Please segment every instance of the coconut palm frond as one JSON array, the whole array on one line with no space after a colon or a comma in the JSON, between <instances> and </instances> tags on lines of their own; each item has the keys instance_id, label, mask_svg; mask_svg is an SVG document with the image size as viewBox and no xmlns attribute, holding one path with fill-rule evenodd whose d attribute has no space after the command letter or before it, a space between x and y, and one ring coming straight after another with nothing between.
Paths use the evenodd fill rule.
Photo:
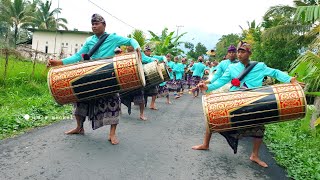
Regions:
<instances>
[{"instance_id":1,"label":"coconut palm frond","mask_svg":"<svg viewBox=\"0 0 320 180\"><path fill-rule=\"evenodd\" d=\"M295 15L294 20L298 21L301 20L304 22L314 22L318 20L319 20L320 16L320 5L315 5L311 6L298 6Z\"/></svg>"},{"instance_id":2,"label":"coconut palm frond","mask_svg":"<svg viewBox=\"0 0 320 180\"><path fill-rule=\"evenodd\" d=\"M295 13L296 9L295 7L287 6L277 5L279 6L274 6L269 8L269 10L265 13L264 17L273 17L271 16L282 14L289 17Z\"/></svg>"},{"instance_id":3,"label":"coconut palm frond","mask_svg":"<svg viewBox=\"0 0 320 180\"><path fill-rule=\"evenodd\" d=\"M293 63L290 69L290 75L295 76L297 76L298 80L301 81L305 82L307 85L307 91L312 92L319 91L320 89L320 75L319 77L320 69L320 57L309 51L307 53L301 56L295 61Z\"/></svg>"},{"instance_id":4,"label":"coconut palm frond","mask_svg":"<svg viewBox=\"0 0 320 180\"><path fill-rule=\"evenodd\" d=\"M262 38L272 38L287 39L291 39L293 36L294 35L300 34L307 31L306 30L310 27L308 25L290 24L286 25L281 25L266 29L262 34Z\"/></svg>"},{"instance_id":5,"label":"coconut palm frond","mask_svg":"<svg viewBox=\"0 0 320 180\"><path fill-rule=\"evenodd\" d=\"M319 77L320 69L318 68L314 68L313 71L310 72L309 75L304 78L303 77L303 81L307 84L307 89L305 89L309 92L319 92L320 90L320 75Z\"/></svg>"},{"instance_id":6,"label":"coconut palm frond","mask_svg":"<svg viewBox=\"0 0 320 180\"><path fill-rule=\"evenodd\" d=\"M296 6L307 6L308 4L300 0L295 0L293 1L295 5Z\"/></svg>"},{"instance_id":7,"label":"coconut palm frond","mask_svg":"<svg viewBox=\"0 0 320 180\"><path fill-rule=\"evenodd\" d=\"M291 65L291 68L288 70L291 71L299 65L299 64L303 63L307 63L306 66L307 67L314 67L316 66L320 68L320 57L316 55L310 51L308 51L303 55L302 55L295 60Z\"/></svg>"}]
</instances>

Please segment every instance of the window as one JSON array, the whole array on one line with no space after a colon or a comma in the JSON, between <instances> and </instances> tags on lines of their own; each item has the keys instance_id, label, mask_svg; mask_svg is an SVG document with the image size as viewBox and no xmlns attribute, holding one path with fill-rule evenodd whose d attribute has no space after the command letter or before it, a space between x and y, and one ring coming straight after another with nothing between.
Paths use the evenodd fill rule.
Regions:
<instances>
[{"instance_id":1,"label":"window","mask_svg":"<svg viewBox=\"0 0 320 180\"><path fill-rule=\"evenodd\" d=\"M45 46L45 53L48 53L48 46Z\"/></svg>"},{"instance_id":2,"label":"window","mask_svg":"<svg viewBox=\"0 0 320 180\"><path fill-rule=\"evenodd\" d=\"M46 41L46 44L48 44L48 41Z\"/></svg>"},{"instance_id":3,"label":"window","mask_svg":"<svg viewBox=\"0 0 320 180\"><path fill-rule=\"evenodd\" d=\"M64 46L64 43L60 44L63 46Z\"/></svg>"},{"instance_id":4,"label":"window","mask_svg":"<svg viewBox=\"0 0 320 180\"><path fill-rule=\"evenodd\" d=\"M81 48L83 45L84 44L81 44Z\"/></svg>"},{"instance_id":5,"label":"window","mask_svg":"<svg viewBox=\"0 0 320 180\"><path fill-rule=\"evenodd\" d=\"M75 53L77 53L78 49L76 47L75 49Z\"/></svg>"},{"instance_id":6,"label":"window","mask_svg":"<svg viewBox=\"0 0 320 180\"><path fill-rule=\"evenodd\" d=\"M75 44L75 46L78 46L78 44Z\"/></svg>"},{"instance_id":7,"label":"window","mask_svg":"<svg viewBox=\"0 0 320 180\"><path fill-rule=\"evenodd\" d=\"M66 46L68 46L68 43L66 43Z\"/></svg>"}]
</instances>

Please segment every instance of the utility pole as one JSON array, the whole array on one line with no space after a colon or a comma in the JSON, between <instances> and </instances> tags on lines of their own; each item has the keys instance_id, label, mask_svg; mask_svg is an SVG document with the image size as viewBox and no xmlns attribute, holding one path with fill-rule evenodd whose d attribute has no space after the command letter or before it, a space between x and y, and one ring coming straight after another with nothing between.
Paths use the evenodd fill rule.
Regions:
<instances>
[{"instance_id":1,"label":"utility pole","mask_svg":"<svg viewBox=\"0 0 320 180\"><path fill-rule=\"evenodd\" d=\"M179 28L184 27L183 25L176 25L177 29L177 38L179 35Z\"/></svg>"}]
</instances>

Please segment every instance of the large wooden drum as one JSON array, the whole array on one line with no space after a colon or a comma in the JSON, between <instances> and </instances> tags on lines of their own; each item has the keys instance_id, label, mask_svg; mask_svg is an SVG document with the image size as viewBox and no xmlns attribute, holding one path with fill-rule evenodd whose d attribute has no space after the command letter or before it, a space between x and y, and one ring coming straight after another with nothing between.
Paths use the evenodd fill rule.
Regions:
<instances>
[{"instance_id":1,"label":"large wooden drum","mask_svg":"<svg viewBox=\"0 0 320 180\"><path fill-rule=\"evenodd\" d=\"M143 67L145 75L146 83L146 87L144 88L148 88L149 86L153 86L158 85L164 81L164 78L160 68L158 65L159 64L155 61L152 62L147 64L142 65L144 66Z\"/></svg>"},{"instance_id":2,"label":"large wooden drum","mask_svg":"<svg viewBox=\"0 0 320 180\"><path fill-rule=\"evenodd\" d=\"M103 59L92 61L87 61L79 63L51 68L48 73L48 83L50 91L56 102L60 104L64 104L83 101L116 93L144 87L146 84L141 59L141 55L136 52L133 52L107 59Z\"/></svg>"},{"instance_id":3,"label":"large wooden drum","mask_svg":"<svg viewBox=\"0 0 320 180\"><path fill-rule=\"evenodd\" d=\"M160 63L158 64L162 73L164 80L165 81L169 81L170 79L169 71L168 70L165 64L166 63Z\"/></svg>"},{"instance_id":4,"label":"large wooden drum","mask_svg":"<svg viewBox=\"0 0 320 180\"><path fill-rule=\"evenodd\" d=\"M219 132L233 130L250 127L253 127L265 124L285 121L303 118L306 113L306 108L307 104L303 90L299 84L280 84L276 85L242 91L237 91L225 93L219 93L203 96L202 101L205 118L207 124L211 132Z\"/></svg>"}]
</instances>

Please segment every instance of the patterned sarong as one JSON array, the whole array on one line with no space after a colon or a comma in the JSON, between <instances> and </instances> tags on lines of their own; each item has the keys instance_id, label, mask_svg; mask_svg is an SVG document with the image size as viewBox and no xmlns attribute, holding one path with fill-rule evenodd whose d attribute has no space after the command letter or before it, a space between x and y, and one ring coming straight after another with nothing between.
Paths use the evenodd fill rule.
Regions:
<instances>
[{"instance_id":1,"label":"patterned sarong","mask_svg":"<svg viewBox=\"0 0 320 180\"><path fill-rule=\"evenodd\" d=\"M265 127L263 126L256 126L258 127L242 129L238 130L229 131L225 132L221 132L220 134L225 137L230 147L233 149L235 155L237 153L238 141L243 137L247 137L262 138L264 137Z\"/></svg>"},{"instance_id":2,"label":"patterned sarong","mask_svg":"<svg viewBox=\"0 0 320 180\"><path fill-rule=\"evenodd\" d=\"M120 102L119 94L115 94L115 95L103 97L95 99L89 101L74 103L74 108L73 115L76 115L82 117L82 125L87 115L92 124L92 126L93 130L97 129L105 125L111 125L118 124L119 122L119 117L121 109Z\"/></svg>"},{"instance_id":3,"label":"patterned sarong","mask_svg":"<svg viewBox=\"0 0 320 180\"><path fill-rule=\"evenodd\" d=\"M159 86L158 92L158 96L161 97L165 97L163 96L167 97L169 94L169 90L167 86L168 85L163 85L165 86Z\"/></svg>"}]
</instances>

